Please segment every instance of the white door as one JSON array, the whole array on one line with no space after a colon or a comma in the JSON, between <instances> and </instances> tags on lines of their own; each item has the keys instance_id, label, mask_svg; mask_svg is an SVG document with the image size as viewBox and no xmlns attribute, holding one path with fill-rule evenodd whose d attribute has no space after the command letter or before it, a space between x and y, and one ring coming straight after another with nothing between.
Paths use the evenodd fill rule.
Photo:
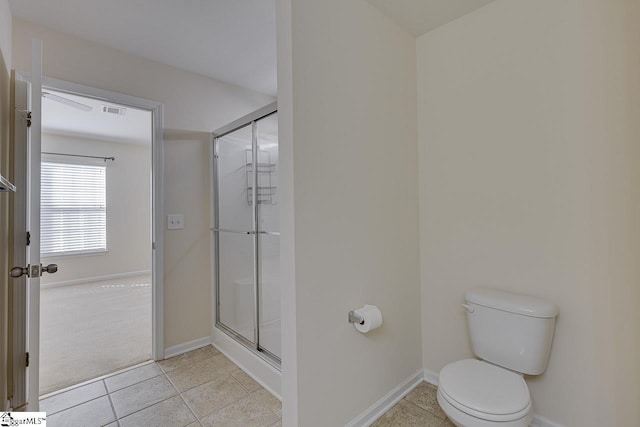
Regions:
<instances>
[{"instance_id":1,"label":"white door","mask_svg":"<svg viewBox=\"0 0 640 427\"><path fill-rule=\"evenodd\" d=\"M14 250L13 267L11 271L13 296L12 303L13 313L12 344L12 388L11 405L16 410L37 411L39 406L39 327L40 275L47 270L54 272L55 266L43 268L40 263L40 170L41 148L41 92L42 70L42 41L34 39L32 46L32 71L30 76L20 74L16 74L15 83L15 177L16 191L14 201Z\"/></svg>"}]
</instances>

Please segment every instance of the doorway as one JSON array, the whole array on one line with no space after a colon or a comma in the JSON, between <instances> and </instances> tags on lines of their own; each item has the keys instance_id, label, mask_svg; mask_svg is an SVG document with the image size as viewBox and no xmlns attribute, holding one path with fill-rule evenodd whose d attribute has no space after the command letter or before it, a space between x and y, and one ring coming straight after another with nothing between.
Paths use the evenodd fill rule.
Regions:
<instances>
[{"instance_id":1,"label":"doorway","mask_svg":"<svg viewBox=\"0 0 640 427\"><path fill-rule=\"evenodd\" d=\"M46 77L41 80L45 91L57 91L65 98L81 96L104 102L151 112L151 177L151 190L146 197L151 206L151 237L147 247L151 252L151 357L155 360L164 359L163 318L163 276L162 272L163 258L163 107L161 103ZM14 225L14 264L40 263L40 174L41 170L40 117L40 96L29 99L29 92L41 94L37 79L32 80L29 73L16 72L16 111L24 112L16 116L16 148L15 158L17 170L24 172L16 176L23 190L15 200L14 207L16 221ZM18 365L13 367L15 380L14 389L15 404L19 406L28 399L32 408L36 408L40 389L40 300L41 290L38 277L33 276L28 287L15 278L13 290L29 289L26 295L14 293L14 321L16 325L13 350L14 360L20 360L23 350L27 351L27 370ZM31 126L31 115L23 110L37 107L30 139L23 130ZM26 229L28 238L32 229L36 232L31 239L22 240ZM75 348L66 348L67 357L75 352ZM22 254L26 250L26 263ZM26 387L26 399L22 396ZM28 309L23 309L24 300ZM51 155L57 157L64 153ZM37 77L37 72L32 74ZM145 285L140 283L130 284Z\"/></svg>"},{"instance_id":2,"label":"doorway","mask_svg":"<svg viewBox=\"0 0 640 427\"><path fill-rule=\"evenodd\" d=\"M44 86L42 103L42 133L40 251L43 264L57 264L58 273L41 277L40 315L40 395L47 394L151 359L152 337L151 317L152 295L151 205L152 119L151 111L75 93L69 93Z\"/></svg>"}]
</instances>

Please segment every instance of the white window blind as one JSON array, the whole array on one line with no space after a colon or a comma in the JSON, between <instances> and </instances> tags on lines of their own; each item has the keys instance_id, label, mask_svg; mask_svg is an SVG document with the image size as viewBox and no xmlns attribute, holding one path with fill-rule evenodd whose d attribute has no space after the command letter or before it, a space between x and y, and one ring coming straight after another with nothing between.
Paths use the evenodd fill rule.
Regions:
<instances>
[{"instance_id":1,"label":"white window blind","mask_svg":"<svg viewBox=\"0 0 640 427\"><path fill-rule=\"evenodd\" d=\"M41 175L41 256L80 254L106 251L106 168L102 166L48 162L42 162Z\"/></svg>"}]
</instances>

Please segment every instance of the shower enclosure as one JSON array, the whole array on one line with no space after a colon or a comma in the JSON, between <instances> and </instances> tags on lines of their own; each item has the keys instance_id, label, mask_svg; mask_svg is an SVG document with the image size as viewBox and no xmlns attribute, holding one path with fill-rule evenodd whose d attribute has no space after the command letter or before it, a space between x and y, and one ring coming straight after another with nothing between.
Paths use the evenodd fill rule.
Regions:
<instances>
[{"instance_id":1,"label":"shower enclosure","mask_svg":"<svg viewBox=\"0 0 640 427\"><path fill-rule=\"evenodd\" d=\"M280 367L280 282L279 277L280 245L278 198L278 137L277 104L273 103L214 132L213 179L215 268L215 326L274 366Z\"/></svg>"}]
</instances>

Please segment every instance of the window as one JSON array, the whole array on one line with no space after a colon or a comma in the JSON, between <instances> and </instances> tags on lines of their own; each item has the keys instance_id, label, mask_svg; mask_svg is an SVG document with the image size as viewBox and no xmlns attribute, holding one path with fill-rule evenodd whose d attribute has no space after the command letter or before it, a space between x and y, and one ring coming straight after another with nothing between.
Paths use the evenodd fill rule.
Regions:
<instances>
[{"instance_id":1,"label":"window","mask_svg":"<svg viewBox=\"0 0 640 427\"><path fill-rule=\"evenodd\" d=\"M54 256L102 252L106 252L106 167L82 164L72 164L43 161L41 169L41 256Z\"/></svg>"}]
</instances>

